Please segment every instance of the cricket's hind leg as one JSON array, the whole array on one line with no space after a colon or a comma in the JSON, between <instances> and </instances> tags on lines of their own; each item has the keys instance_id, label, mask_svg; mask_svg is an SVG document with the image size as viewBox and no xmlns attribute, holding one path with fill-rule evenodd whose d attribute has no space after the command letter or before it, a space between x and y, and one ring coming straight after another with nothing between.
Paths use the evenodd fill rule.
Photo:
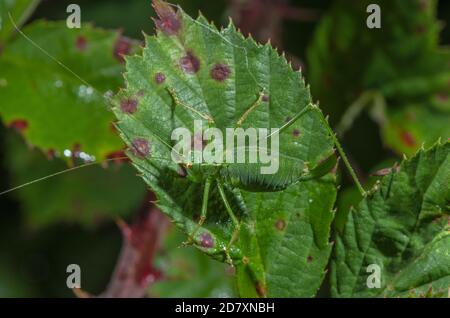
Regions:
<instances>
[{"instance_id":1,"label":"cricket's hind leg","mask_svg":"<svg viewBox=\"0 0 450 318\"><path fill-rule=\"evenodd\" d=\"M213 182L213 177L211 176L206 179L205 185L203 191L203 196L201 212L200 219L193 232L188 235L188 241L183 244L184 245L189 245L195 242L195 236L200 228L204 223L206 219L207 215L207 210L212 182Z\"/></svg>"},{"instance_id":2,"label":"cricket's hind leg","mask_svg":"<svg viewBox=\"0 0 450 318\"><path fill-rule=\"evenodd\" d=\"M235 227L235 229L232 234L232 236L224 251L227 259L227 261L232 267L233 265L232 259L230 255L230 250L233 243L238 239L240 231L240 223L236 216L232 210L228 200L227 200L225 192L222 183L218 179L217 184L217 186L222 199L224 203L226 209Z\"/></svg>"}]
</instances>

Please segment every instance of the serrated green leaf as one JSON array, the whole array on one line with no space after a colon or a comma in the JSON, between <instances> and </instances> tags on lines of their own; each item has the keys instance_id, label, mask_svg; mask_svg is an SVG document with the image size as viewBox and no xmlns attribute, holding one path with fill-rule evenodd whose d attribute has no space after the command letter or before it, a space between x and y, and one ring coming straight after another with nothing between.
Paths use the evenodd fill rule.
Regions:
<instances>
[{"instance_id":1,"label":"serrated green leaf","mask_svg":"<svg viewBox=\"0 0 450 318\"><path fill-rule=\"evenodd\" d=\"M82 78L81 80L49 57L25 39L21 37L8 44L0 58L0 116L7 125L13 125L18 121L27 124L23 132L29 143L46 151L51 150L61 155L66 149L71 150L75 147L101 160L111 153L123 147L111 124L114 117L108 110L102 93L116 89L120 85L122 66L120 62L115 56L115 46L119 38L118 33L96 29L86 24L82 29L68 29L64 23L40 21L26 27L23 32L55 58Z\"/></svg>"},{"instance_id":2,"label":"serrated green leaf","mask_svg":"<svg viewBox=\"0 0 450 318\"><path fill-rule=\"evenodd\" d=\"M267 297L313 297L319 288L325 274L325 270L331 250L331 246L328 242L330 227L334 215L332 211L336 197L336 187L334 177L328 176L318 180L313 180L293 186L282 192L266 193L259 193L242 192L243 197L249 217L245 231L253 238L242 244L242 248L252 261L251 254L257 252L256 256L260 257L265 280L265 285L261 282L262 287L267 288ZM238 282L246 277L238 276Z\"/></svg>"},{"instance_id":3,"label":"serrated green leaf","mask_svg":"<svg viewBox=\"0 0 450 318\"><path fill-rule=\"evenodd\" d=\"M445 294L450 285L450 234L449 230L450 210L450 142L443 145L438 145L426 151L420 151L412 158L403 162L398 171L384 177L379 185L374 189L372 194L361 202L356 209L351 209L343 231L338 231L335 236L335 245L331 265L331 285L333 297L400 297L424 295L431 289L436 294ZM367 281L372 272L367 272L367 267L372 264L378 265L381 270L381 285L377 288L368 288Z\"/></svg>"},{"instance_id":4,"label":"serrated green leaf","mask_svg":"<svg viewBox=\"0 0 450 318\"><path fill-rule=\"evenodd\" d=\"M251 39L246 39L231 25L219 31L202 17L194 21L180 9L176 13L162 1L154 1L159 10L158 35L147 37L142 56L127 57L126 88L118 93L113 110L119 120L118 127L131 150L129 155L144 179L157 194L159 207L188 235L196 229L201 208L203 187L206 179L198 180L185 176L183 169L171 159L172 131L179 127L187 127L192 133L194 120L209 117L215 122L211 125L223 130L236 127L239 120L255 103L262 94L267 97L248 116L242 124L242 128L279 128L311 103L311 97L300 73L293 71L289 64L269 45L258 45ZM328 238L335 192L334 179L325 181L312 181L291 186L284 191L260 194L239 189L225 183L225 193L242 226L239 238L229 251L233 263L251 275L244 285L247 292L240 288L241 295L283 296L288 289L295 296L312 296L320 285L329 253ZM298 160L297 168L312 170L328 159L333 151L331 138L316 112L312 111L306 113L280 135L280 153ZM208 254L222 261L227 259L224 251L231 240L235 227L227 213L214 182L209 201L207 219L194 238L196 246ZM315 265L310 267L309 275L298 275L298 264L307 262L310 255ZM280 217L284 218L286 232L280 231L276 226ZM187 107L175 106L174 94ZM325 199L316 205L309 205L307 200L320 201L319 197ZM250 169L246 164L239 167L243 173ZM274 242L264 241L271 236ZM285 174L290 171L283 166ZM271 259L277 259L276 266ZM292 270L284 271L289 266Z\"/></svg>"}]
</instances>

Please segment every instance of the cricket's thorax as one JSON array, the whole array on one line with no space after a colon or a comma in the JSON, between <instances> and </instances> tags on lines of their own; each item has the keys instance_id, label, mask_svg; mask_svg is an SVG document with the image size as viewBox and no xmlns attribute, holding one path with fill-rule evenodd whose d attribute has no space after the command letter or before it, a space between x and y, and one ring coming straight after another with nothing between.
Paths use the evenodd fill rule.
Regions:
<instances>
[{"instance_id":1,"label":"cricket's thorax","mask_svg":"<svg viewBox=\"0 0 450 318\"><path fill-rule=\"evenodd\" d=\"M223 166L220 171L221 178L226 181L234 187L244 190L254 192L272 192L284 190L286 188L297 181L295 177L291 174L286 174L281 170L274 174L261 174L260 169L260 165L256 164L234 164L232 165Z\"/></svg>"}]
</instances>

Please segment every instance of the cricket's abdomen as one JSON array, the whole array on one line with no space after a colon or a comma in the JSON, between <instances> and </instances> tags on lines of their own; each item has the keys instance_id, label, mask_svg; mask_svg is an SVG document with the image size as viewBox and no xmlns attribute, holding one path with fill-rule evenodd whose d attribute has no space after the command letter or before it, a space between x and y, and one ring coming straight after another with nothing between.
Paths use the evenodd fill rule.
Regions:
<instances>
[{"instance_id":1,"label":"cricket's abdomen","mask_svg":"<svg viewBox=\"0 0 450 318\"><path fill-rule=\"evenodd\" d=\"M262 174L260 170L261 166L257 164L232 164L221 167L220 173L222 178L233 186L247 191L256 192L274 192L283 190L298 180L297 174L293 174L292 172L280 170L276 173L272 174Z\"/></svg>"}]
</instances>

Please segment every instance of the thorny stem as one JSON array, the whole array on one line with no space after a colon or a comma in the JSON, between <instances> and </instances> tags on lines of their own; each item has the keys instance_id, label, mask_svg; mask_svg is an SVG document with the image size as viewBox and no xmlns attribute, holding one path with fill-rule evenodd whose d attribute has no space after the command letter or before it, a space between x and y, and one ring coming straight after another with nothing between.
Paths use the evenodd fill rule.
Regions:
<instances>
[{"instance_id":1,"label":"thorny stem","mask_svg":"<svg viewBox=\"0 0 450 318\"><path fill-rule=\"evenodd\" d=\"M154 194L149 193L138 215L136 220L132 225L128 225L123 221L119 220L118 224L122 232L123 238L122 248L113 274L106 290L97 297L106 298L139 298L145 296L150 285L157 279L160 274L153 267L153 263L155 255L158 250L170 224L169 219L157 209L155 205L149 202L155 200ZM80 290L73 290L80 297L91 297L90 295Z\"/></svg>"},{"instance_id":2,"label":"thorny stem","mask_svg":"<svg viewBox=\"0 0 450 318\"><path fill-rule=\"evenodd\" d=\"M362 186L354 170L349 161L347 156L344 151L336 135L321 111L316 105L310 104L309 107L314 110L319 114L319 118L326 128L328 132L332 138L335 145L343 161L358 189L362 196L364 197L366 196L366 192Z\"/></svg>"}]
</instances>

